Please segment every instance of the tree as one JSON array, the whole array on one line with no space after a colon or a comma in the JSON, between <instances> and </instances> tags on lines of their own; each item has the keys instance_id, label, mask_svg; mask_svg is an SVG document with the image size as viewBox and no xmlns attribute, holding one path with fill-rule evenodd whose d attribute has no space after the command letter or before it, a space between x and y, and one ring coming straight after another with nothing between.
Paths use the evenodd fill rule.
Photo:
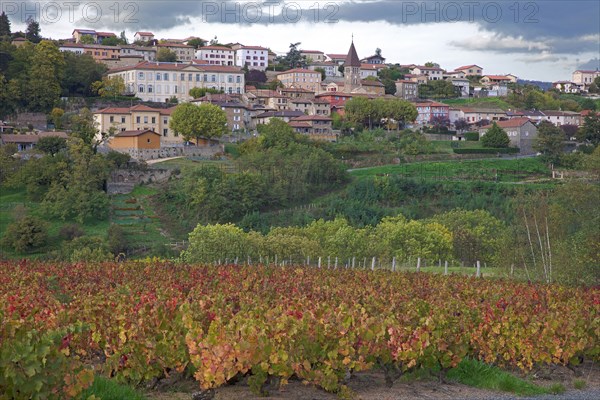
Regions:
<instances>
[{"instance_id":1,"label":"tree","mask_svg":"<svg viewBox=\"0 0 600 400\"><path fill-rule=\"evenodd\" d=\"M10 21L9 21L8 17L4 11L0 14L0 40L9 40L11 35Z\"/></svg>"},{"instance_id":2,"label":"tree","mask_svg":"<svg viewBox=\"0 0 600 400\"><path fill-rule=\"evenodd\" d=\"M508 233L504 224L485 210L477 210L471 211L459 209L436 215L432 220L448 228L452 235L452 239L454 252L454 257L471 264L478 260L484 262L491 262L498 258L503 247L504 240Z\"/></svg>"},{"instance_id":3,"label":"tree","mask_svg":"<svg viewBox=\"0 0 600 400\"><path fill-rule=\"evenodd\" d=\"M560 128L547 121L542 121L538 126L537 137L534 144L534 149L542 153L542 158L548 162L559 163L563 150L563 144L565 137Z\"/></svg>"},{"instance_id":4,"label":"tree","mask_svg":"<svg viewBox=\"0 0 600 400\"><path fill-rule=\"evenodd\" d=\"M27 25L26 32L26 39L35 44L40 43L42 39L40 35L40 28L39 23L32 18L31 17L26 20Z\"/></svg>"},{"instance_id":5,"label":"tree","mask_svg":"<svg viewBox=\"0 0 600 400\"><path fill-rule=\"evenodd\" d=\"M94 38L90 35L84 35L80 38L79 43L84 44L90 45L95 43Z\"/></svg>"},{"instance_id":6,"label":"tree","mask_svg":"<svg viewBox=\"0 0 600 400\"><path fill-rule=\"evenodd\" d=\"M564 133L566 138L569 139L577 136L577 135L579 128L577 125L567 124L563 125L561 125L560 128L563 132Z\"/></svg>"},{"instance_id":7,"label":"tree","mask_svg":"<svg viewBox=\"0 0 600 400\"><path fill-rule=\"evenodd\" d=\"M65 70L61 81L62 95L66 97L91 96L95 93L92 92L92 83L102 80L103 75L108 69L106 65L96 62L90 54L78 54L71 52L64 52Z\"/></svg>"},{"instance_id":8,"label":"tree","mask_svg":"<svg viewBox=\"0 0 600 400\"><path fill-rule=\"evenodd\" d=\"M178 58L176 53L166 48L163 47L158 49L156 59L160 62L176 62Z\"/></svg>"},{"instance_id":9,"label":"tree","mask_svg":"<svg viewBox=\"0 0 600 400\"><path fill-rule=\"evenodd\" d=\"M192 38L194 39L190 39L187 43L188 46L192 46L199 50L200 47L204 47L206 45L206 41L200 38Z\"/></svg>"},{"instance_id":10,"label":"tree","mask_svg":"<svg viewBox=\"0 0 600 400\"><path fill-rule=\"evenodd\" d=\"M112 36L110 37L104 38L102 41L102 45L107 46L114 46L125 45L127 44L127 40L122 37L118 37ZM124 32L121 33L124 34Z\"/></svg>"},{"instance_id":11,"label":"tree","mask_svg":"<svg viewBox=\"0 0 600 400\"><path fill-rule=\"evenodd\" d=\"M408 122L412 122L416 120L418 113L416 107L411 103L407 101L398 99L395 99L386 101L385 118L390 118L396 121L398 125L398 129L400 129Z\"/></svg>"},{"instance_id":12,"label":"tree","mask_svg":"<svg viewBox=\"0 0 600 400\"><path fill-rule=\"evenodd\" d=\"M431 81L428 81L428 83L419 85L418 88L419 98L432 98L436 99L455 98L459 96L455 87L450 81L442 80L435 80Z\"/></svg>"},{"instance_id":13,"label":"tree","mask_svg":"<svg viewBox=\"0 0 600 400\"><path fill-rule=\"evenodd\" d=\"M54 107L50 113L50 117L55 128L57 129L61 129L62 127L62 119L64 115L64 110L60 108L56 107Z\"/></svg>"},{"instance_id":14,"label":"tree","mask_svg":"<svg viewBox=\"0 0 600 400\"><path fill-rule=\"evenodd\" d=\"M589 113L584 119L583 125L579 128L578 135L580 140L588 141L594 145L594 146L598 146L600 143L600 113Z\"/></svg>"},{"instance_id":15,"label":"tree","mask_svg":"<svg viewBox=\"0 0 600 400\"><path fill-rule=\"evenodd\" d=\"M272 90L277 90L278 88L282 88L284 87L283 83L279 80L277 78L266 84L267 89Z\"/></svg>"},{"instance_id":16,"label":"tree","mask_svg":"<svg viewBox=\"0 0 600 400\"><path fill-rule=\"evenodd\" d=\"M47 137L43 137L39 139L36 148L41 151L52 156L57 154L62 151L67 149L67 144L66 139L60 137L54 136L49 136Z\"/></svg>"},{"instance_id":17,"label":"tree","mask_svg":"<svg viewBox=\"0 0 600 400\"><path fill-rule=\"evenodd\" d=\"M122 77L120 76L109 77L109 76L102 77L102 81L97 81L92 84L92 90L96 93L102 97L111 97L115 98L123 94L126 90L126 86Z\"/></svg>"},{"instance_id":18,"label":"tree","mask_svg":"<svg viewBox=\"0 0 600 400\"><path fill-rule=\"evenodd\" d=\"M314 69L316 73L317 72L320 72L321 74L321 79L324 80L325 80L327 76L326 77L326 72L324 68L318 67Z\"/></svg>"},{"instance_id":19,"label":"tree","mask_svg":"<svg viewBox=\"0 0 600 400\"><path fill-rule=\"evenodd\" d=\"M246 84L263 84L267 81L267 77L264 71L256 70L248 70L246 65L245 67L245 80Z\"/></svg>"},{"instance_id":20,"label":"tree","mask_svg":"<svg viewBox=\"0 0 600 400\"><path fill-rule=\"evenodd\" d=\"M71 126L72 130L71 137L78 137L95 152L98 145L105 139L106 135L105 133L99 133L91 111L87 108L82 108L80 113L71 117Z\"/></svg>"},{"instance_id":21,"label":"tree","mask_svg":"<svg viewBox=\"0 0 600 400\"><path fill-rule=\"evenodd\" d=\"M44 40L35 46L34 52L31 61L31 66L29 82L27 86L27 92L28 108L33 111L47 111L51 109L59 99L61 92L60 84L64 71L65 62L62 54L54 43L50 41Z\"/></svg>"},{"instance_id":22,"label":"tree","mask_svg":"<svg viewBox=\"0 0 600 400\"><path fill-rule=\"evenodd\" d=\"M505 148L509 146L510 140L506 132L501 128L494 122L491 128L481 137L481 141L484 147L497 148Z\"/></svg>"},{"instance_id":23,"label":"tree","mask_svg":"<svg viewBox=\"0 0 600 400\"><path fill-rule=\"evenodd\" d=\"M190 89L189 94L191 96L195 99L197 99L203 97L208 93L213 94L222 94L223 92L222 90L211 88L193 87L195 88Z\"/></svg>"},{"instance_id":24,"label":"tree","mask_svg":"<svg viewBox=\"0 0 600 400\"><path fill-rule=\"evenodd\" d=\"M382 50L380 48L376 48L375 51L375 55L380 56L381 58Z\"/></svg>"},{"instance_id":25,"label":"tree","mask_svg":"<svg viewBox=\"0 0 600 400\"><path fill-rule=\"evenodd\" d=\"M184 261L189 263L196 262L213 262L217 260L225 261L225 259L232 261L236 259L245 260L248 254L248 247L247 234L241 229L232 224L220 224L203 226L199 224L189 235L189 247L183 252L181 256Z\"/></svg>"},{"instance_id":26,"label":"tree","mask_svg":"<svg viewBox=\"0 0 600 400\"><path fill-rule=\"evenodd\" d=\"M103 190L104 183L108 178L110 166L102 155L94 153L92 148L79 137L71 137L68 146L68 156L69 162L67 168L61 168L59 175L51 184L44 198L42 205L48 213L54 217L65 219L74 218L81 223L87 219L93 219L102 220L108 217L110 201L107 194Z\"/></svg>"},{"instance_id":27,"label":"tree","mask_svg":"<svg viewBox=\"0 0 600 400\"><path fill-rule=\"evenodd\" d=\"M216 138L222 136L226 131L227 118L225 112L218 106L208 103L204 103L198 106L190 103L185 103L177 106L173 112L169 122L169 127L175 132L181 135L185 141L191 141L194 139L197 145L200 138Z\"/></svg>"},{"instance_id":28,"label":"tree","mask_svg":"<svg viewBox=\"0 0 600 400\"><path fill-rule=\"evenodd\" d=\"M455 120L454 126L457 131L463 131L469 128L469 124L465 118L461 118L456 121Z\"/></svg>"},{"instance_id":29,"label":"tree","mask_svg":"<svg viewBox=\"0 0 600 400\"><path fill-rule=\"evenodd\" d=\"M371 128L374 116L374 112L373 107L371 102L368 98L364 97L354 97L345 103L345 113L349 121L363 126L367 126Z\"/></svg>"},{"instance_id":30,"label":"tree","mask_svg":"<svg viewBox=\"0 0 600 400\"><path fill-rule=\"evenodd\" d=\"M289 50L283 60L283 64L291 69L301 67L306 67L306 59L302 56L300 51L297 47L301 45L300 41L296 43L290 43Z\"/></svg>"},{"instance_id":31,"label":"tree","mask_svg":"<svg viewBox=\"0 0 600 400\"><path fill-rule=\"evenodd\" d=\"M450 125L450 121L447 117L443 116L435 116L431 118L431 123L436 131L438 132L443 131L447 131L447 129Z\"/></svg>"},{"instance_id":32,"label":"tree","mask_svg":"<svg viewBox=\"0 0 600 400\"><path fill-rule=\"evenodd\" d=\"M48 224L38 218L29 216L22 217L23 218L8 225L4 236L2 239L2 245L13 248L16 252L21 253L27 252L43 246L46 244L48 237Z\"/></svg>"}]
</instances>

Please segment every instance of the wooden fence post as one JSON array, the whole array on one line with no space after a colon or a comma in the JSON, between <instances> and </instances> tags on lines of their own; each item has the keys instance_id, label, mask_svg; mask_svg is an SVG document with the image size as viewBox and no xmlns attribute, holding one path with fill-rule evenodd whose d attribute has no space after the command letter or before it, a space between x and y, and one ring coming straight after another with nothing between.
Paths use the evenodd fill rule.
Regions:
<instances>
[{"instance_id":1,"label":"wooden fence post","mask_svg":"<svg viewBox=\"0 0 600 400\"><path fill-rule=\"evenodd\" d=\"M420 272L421 263L421 259L422 258L418 257L417 262L417 269L416 267L417 272Z\"/></svg>"},{"instance_id":2,"label":"wooden fence post","mask_svg":"<svg viewBox=\"0 0 600 400\"><path fill-rule=\"evenodd\" d=\"M373 257L371 266L371 270L374 271L375 267L376 259L376 257Z\"/></svg>"},{"instance_id":3,"label":"wooden fence post","mask_svg":"<svg viewBox=\"0 0 600 400\"><path fill-rule=\"evenodd\" d=\"M476 265L476 277L480 277L481 273L480 275L480 262L481 261L477 260Z\"/></svg>"},{"instance_id":4,"label":"wooden fence post","mask_svg":"<svg viewBox=\"0 0 600 400\"><path fill-rule=\"evenodd\" d=\"M444 275L448 275L448 262L446 259L444 269Z\"/></svg>"},{"instance_id":5,"label":"wooden fence post","mask_svg":"<svg viewBox=\"0 0 600 400\"><path fill-rule=\"evenodd\" d=\"M392 262L392 272L395 272L396 268L396 259L397 258L393 257Z\"/></svg>"},{"instance_id":6,"label":"wooden fence post","mask_svg":"<svg viewBox=\"0 0 600 400\"><path fill-rule=\"evenodd\" d=\"M321 257L319 257L318 260L318 267L320 270L321 266Z\"/></svg>"}]
</instances>

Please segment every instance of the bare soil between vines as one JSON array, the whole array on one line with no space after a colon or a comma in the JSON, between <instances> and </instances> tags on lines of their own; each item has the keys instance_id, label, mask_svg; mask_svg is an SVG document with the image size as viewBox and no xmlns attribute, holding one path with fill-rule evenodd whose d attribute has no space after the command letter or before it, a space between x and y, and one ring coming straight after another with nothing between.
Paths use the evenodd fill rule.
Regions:
<instances>
[{"instance_id":1,"label":"bare soil between vines","mask_svg":"<svg viewBox=\"0 0 600 400\"><path fill-rule=\"evenodd\" d=\"M357 400L377 400L456 399L473 400L496 399L524 399L511 393L480 389L453 382L440 382L437 378L413 380L409 382L398 380L390 387L386 386L383 372L378 370L355 373L349 381L348 385L356 395ZM550 395L552 399L562 400L573 399L595 399L600 392L600 364L587 362L572 369L561 366L554 366L539 368L526 375L515 374L537 385L547 387L560 382L566 390L564 394ZM271 388L269 397L256 396L251 391L245 380L216 389L214 400L236 400L240 399L257 400L261 399L282 400L329 400L340 399L334 394L328 393L312 385L307 385L298 380L292 380L280 389ZM192 393L199 391L198 384L191 380L177 382L161 391L152 391L147 393L150 400L192 400ZM585 381L584 389L576 389L573 384L577 381ZM548 398L545 394L542 398Z\"/></svg>"}]
</instances>

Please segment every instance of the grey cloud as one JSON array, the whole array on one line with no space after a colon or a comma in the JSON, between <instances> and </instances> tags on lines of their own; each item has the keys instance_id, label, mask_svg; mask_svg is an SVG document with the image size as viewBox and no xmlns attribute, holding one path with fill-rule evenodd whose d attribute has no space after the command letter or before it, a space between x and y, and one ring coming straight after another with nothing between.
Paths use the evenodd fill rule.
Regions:
<instances>
[{"instance_id":1,"label":"grey cloud","mask_svg":"<svg viewBox=\"0 0 600 400\"><path fill-rule=\"evenodd\" d=\"M595 59L590 59L589 61L579 64L577 68L579 69L588 70L593 70L600 69L600 58L593 58Z\"/></svg>"},{"instance_id":2,"label":"grey cloud","mask_svg":"<svg viewBox=\"0 0 600 400\"><path fill-rule=\"evenodd\" d=\"M407 25L438 22L475 22L483 29L496 33L499 39L522 37L525 42L547 42L552 52L574 54L589 51L600 51L600 40L580 40L584 36L597 35L600 31L600 2L580 0L568 1L553 1L545 0L531 1L447 0L425 1L383 0L332 0L329 4L324 0L318 3L319 12L315 13L315 1L293 0L234 0L160 1L156 0L134 1L118 1L120 12L115 19L115 1L96 1L103 9L103 18L96 23L80 18L73 25L97 29L126 30L165 30L200 20L198 25L191 27L199 35L203 35L202 28L203 23L280 24L292 24L297 21L323 23L338 21L359 22L383 21L396 25ZM78 0L82 7L92 2ZM27 0L29 4L41 4ZM24 4L15 0L14 4ZM502 51L511 50L503 47Z\"/></svg>"}]
</instances>

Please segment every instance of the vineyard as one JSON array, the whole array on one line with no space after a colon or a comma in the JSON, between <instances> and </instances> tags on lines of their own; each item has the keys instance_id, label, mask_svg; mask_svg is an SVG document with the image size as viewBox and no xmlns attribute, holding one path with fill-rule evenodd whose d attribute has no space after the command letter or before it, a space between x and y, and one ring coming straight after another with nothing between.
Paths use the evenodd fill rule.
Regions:
<instances>
[{"instance_id":1,"label":"vineyard","mask_svg":"<svg viewBox=\"0 0 600 400\"><path fill-rule=\"evenodd\" d=\"M423 368L439 368L443 373L467 357L504 367L513 367L527 371L540 364L579 364L583 359L598 361L600 354L600 289L578 288L428 274L292 267L187 265L164 263L49 264L21 261L0 263L0 399L76 398L99 374L133 384L161 380L175 371L192 374L201 389L215 389L246 374L253 392L264 395L267 387L286 384L293 377L344 397L352 396L345 382L353 372L381 368L391 384L400 374Z\"/></svg>"}]
</instances>

